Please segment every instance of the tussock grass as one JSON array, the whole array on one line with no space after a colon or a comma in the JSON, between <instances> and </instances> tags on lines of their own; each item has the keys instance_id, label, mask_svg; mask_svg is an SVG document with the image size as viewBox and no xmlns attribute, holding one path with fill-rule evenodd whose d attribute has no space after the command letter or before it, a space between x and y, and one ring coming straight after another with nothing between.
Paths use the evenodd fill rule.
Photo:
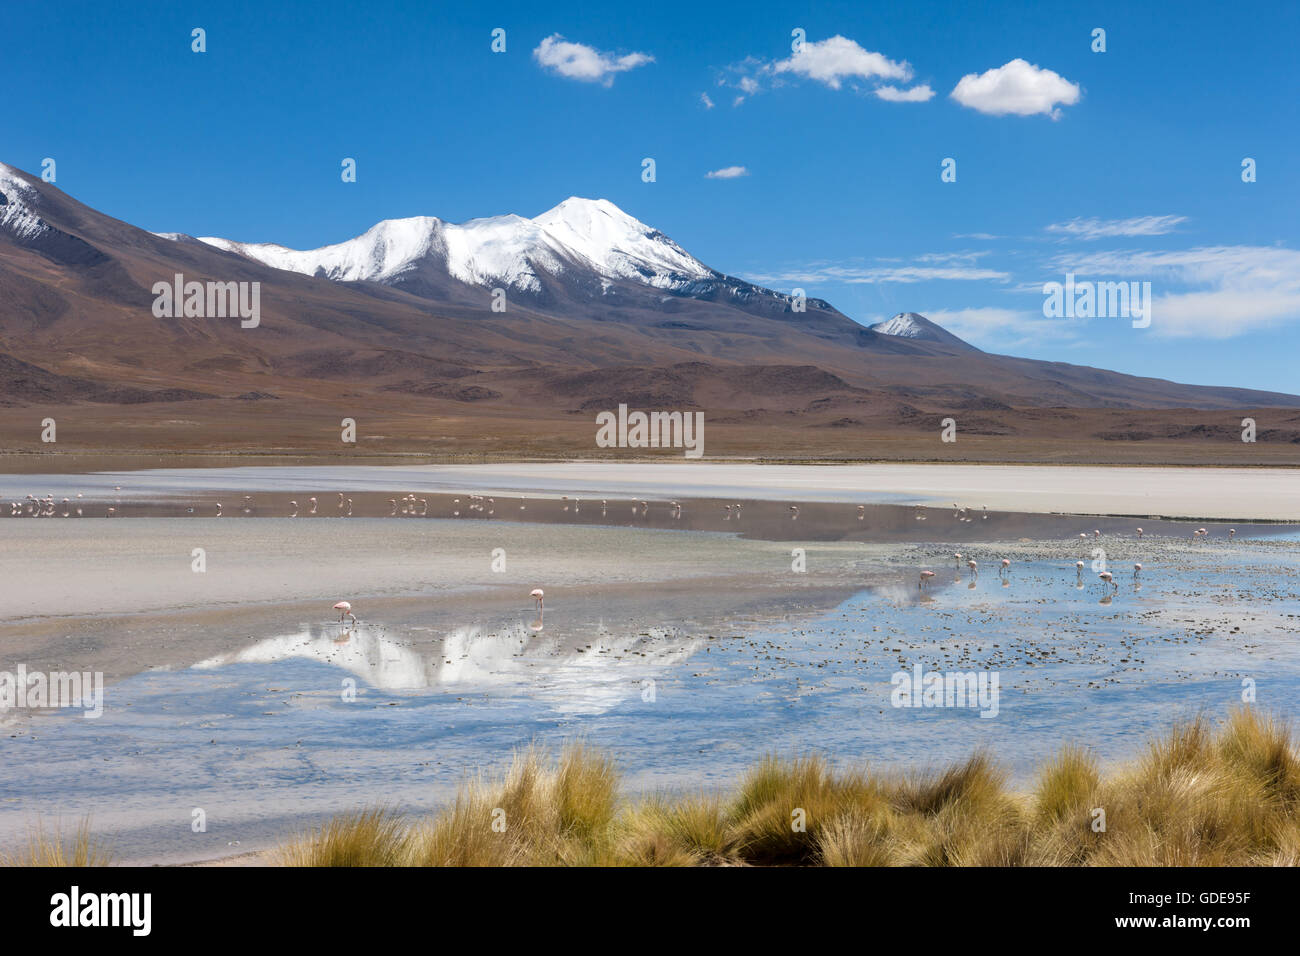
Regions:
<instances>
[{"instance_id":1,"label":"tussock grass","mask_svg":"<svg viewBox=\"0 0 1300 956\"><path fill-rule=\"evenodd\" d=\"M338 816L304 834L280 849L278 856L281 863L292 866L326 866L349 867L400 865L406 861L407 831L401 817L383 808L376 808Z\"/></svg>"},{"instance_id":2,"label":"tussock grass","mask_svg":"<svg viewBox=\"0 0 1300 956\"><path fill-rule=\"evenodd\" d=\"M42 822L38 821L35 827L29 831L26 848L14 854L0 854L0 866L69 867L109 866L112 861L112 854L109 848L91 833L89 817L82 819L71 836L66 840L57 824L52 832L47 832Z\"/></svg>"},{"instance_id":3,"label":"tussock grass","mask_svg":"<svg viewBox=\"0 0 1300 956\"><path fill-rule=\"evenodd\" d=\"M864 769L833 769L824 756L765 757L744 775L733 794L651 795L632 800L620 797L618 770L608 756L578 743L556 756L536 747L517 753L508 774L493 783L479 779L464 786L452 807L409 826L380 810L344 815L285 849L281 860L296 865L566 866L824 865L829 866L1065 866L1299 865L1300 861L1300 758L1289 726L1248 709L1235 711L1217 727L1203 718L1180 723L1156 740L1130 765L1104 775L1093 753L1069 745L1042 766L1031 788L1021 794L1008 789L1005 773L986 752L938 771L901 776L870 773Z\"/></svg>"}]
</instances>

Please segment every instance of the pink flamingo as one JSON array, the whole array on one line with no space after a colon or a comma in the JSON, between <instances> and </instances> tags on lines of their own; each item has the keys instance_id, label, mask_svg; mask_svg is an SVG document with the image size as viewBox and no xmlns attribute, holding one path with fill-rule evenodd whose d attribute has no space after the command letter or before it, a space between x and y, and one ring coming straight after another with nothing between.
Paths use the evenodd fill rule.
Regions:
<instances>
[{"instance_id":1,"label":"pink flamingo","mask_svg":"<svg viewBox=\"0 0 1300 956\"><path fill-rule=\"evenodd\" d=\"M918 589L923 589L925 585L929 583L931 579L935 577L935 573L928 570L920 571Z\"/></svg>"},{"instance_id":2,"label":"pink flamingo","mask_svg":"<svg viewBox=\"0 0 1300 956\"><path fill-rule=\"evenodd\" d=\"M1137 538L1141 538L1143 535L1143 529L1140 527L1136 529Z\"/></svg>"},{"instance_id":3,"label":"pink flamingo","mask_svg":"<svg viewBox=\"0 0 1300 956\"><path fill-rule=\"evenodd\" d=\"M1099 579L1103 582L1103 586L1114 586L1117 592L1118 588L1118 584L1113 581L1113 575L1107 571L1103 571L1098 574Z\"/></svg>"},{"instance_id":4,"label":"pink flamingo","mask_svg":"<svg viewBox=\"0 0 1300 956\"><path fill-rule=\"evenodd\" d=\"M353 613L351 604L346 601L341 601L333 605L333 609L340 612L340 623L342 624L345 618L351 618L353 624L357 624L357 619Z\"/></svg>"},{"instance_id":5,"label":"pink flamingo","mask_svg":"<svg viewBox=\"0 0 1300 956\"><path fill-rule=\"evenodd\" d=\"M1142 563L1134 563L1134 579L1137 579L1139 577L1143 567Z\"/></svg>"},{"instance_id":6,"label":"pink flamingo","mask_svg":"<svg viewBox=\"0 0 1300 956\"><path fill-rule=\"evenodd\" d=\"M1001 574L1007 574L1011 563L1009 559L1001 559Z\"/></svg>"},{"instance_id":7,"label":"pink flamingo","mask_svg":"<svg viewBox=\"0 0 1300 956\"><path fill-rule=\"evenodd\" d=\"M544 592L542 588L535 588L530 592L530 596L534 599L536 608L539 612L542 611L544 604Z\"/></svg>"}]
</instances>

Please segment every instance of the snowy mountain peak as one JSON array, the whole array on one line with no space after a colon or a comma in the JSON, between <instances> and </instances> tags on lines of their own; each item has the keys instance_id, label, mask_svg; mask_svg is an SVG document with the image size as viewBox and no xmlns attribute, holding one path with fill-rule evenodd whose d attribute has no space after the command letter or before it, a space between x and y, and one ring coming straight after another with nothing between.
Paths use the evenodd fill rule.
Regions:
<instances>
[{"instance_id":1,"label":"snowy mountain peak","mask_svg":"<svg viewBox=\"0 0 1300 956\"><path fill-rule=\"evenodd\" d=\"M50 231L49 226L32 208L39 203L40 195L35 188L19 176L17 170L0 162L0 226L22 240L32 240Z\"/></svg>"},{"instance_id":2,"label":"snowy mountain peak","mask_svg":"<svg viewBox=\"0 0 1300 956\"><path fill-rule=\"evenodd\" d=\"M927 338L929 322L925 317L913 312L897 314L888 320L871 326L872 330L881 334L907 338Z\"/></svg>"},{"instance_id":3,"label":"snowy mountain peak","mask_svg":"<svg viewBox=\"0 0 1300 956\"><path fill-rule=\"evenodd\" d=\"M571 197L532 219L511 214L453 224L430 216L382 221L354 239L317 249L300 251L269 243L242 243L214 237L202 237L200 241L276 268L343 281L400 282L401 276L427 262L443 268L454 280L477 286L502 285L535 293L542 290L542 274L558 276L572 270L596 273L603 283L623 278L670 291L717 274L661 233L630 216L608 200Z\"/></svg>"},{"instance_id":4,"label":"snowy mountain peak","mask_svg":"<svg viewBox=\"0 0 1300 956\"><path fill-rule=\"evenodd\" d=\"M975 352L980 351L921 314L913 312L898 313L888 320L870 326L870 330L879 334L913 341L939 344Z\"/></svg>"}]
</instances>

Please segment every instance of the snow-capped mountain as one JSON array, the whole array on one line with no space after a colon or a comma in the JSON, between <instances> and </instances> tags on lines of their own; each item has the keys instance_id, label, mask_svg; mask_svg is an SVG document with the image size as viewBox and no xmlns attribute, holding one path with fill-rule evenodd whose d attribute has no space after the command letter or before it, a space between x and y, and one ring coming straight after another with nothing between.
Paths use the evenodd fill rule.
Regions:
<instances>
[{"instance_id":1,"label":"snow-capped mountain","mask_svg":"<svg viewBox=\"0 0 1300 956\"><path fill-rule=\"evenodd\" d=\"M40 190L12 167L0 162L0 234L37 252L55 262L67 265L90 265L105 261L108 257L82 239L51 224L41 212L44 201Z\"/></svg>"},{"instance_id":2,"label":"snow-capped mountain","mask_svg":"<svg viewBox=\"0 0 1300 956\"><path fill-rule=\"evenodd\" d=\"M241 417L247 403L276 399L280 415L318 415L321 404L345 398L349 409L373 398L378 416L406 400L421 408L474 406L506 416L562 415L634 402L650 408L708 407L735 411L737 422L779 421L840 429L877 419L903 425L956 407L994 412L1005 406L1101 408L1297 408L1300 397L1232 388L1209 388L980 352L915 312L902 314L868 329L817 298L805 301L712 270L667 237L604 201L570 200L532 219L509 215L457 225L426 217L382 222L350 242L308 251L150 233L83 204L39 176L0 164L0 404L231 402L212 412L213 428L276 416ZM167 320L156 317L154 288L182 273L189 282L259 284L262 314L257 333L203 308ZM506 311L494 309L497 286L513 288Z\"/></svg>"},{"instance_id":3,"label":"snow-capped mountain","mask_svg":"<svg viewBox=\"0 0 1300 956\"><path fill-rule=\"evenodd\" d=\"M606 283L629 280L666 291L680 291L703 280L720 280L723 276L698 261L668 237L627 214L609 201L573 197L532 219L511 215L472 220L462 224L449 223L433 216L382 221L355 239L313 250L293 250L280 245L242 243L215 237L200 237L200 241L280 269L342 281L370 281L400 286L402 277L422 266L439 265L454 280L473 286L501 286L518 291L541 293L545 276L559 277L568 274L594 275Z\"/></svg>"},{"instance_id":4,"label":"snow-capped mountain","mask_svg":"<svg viewBox=\"0 0 1300 956\"><path fill-rule=\"evenodd\" d=\"M870 326L874 331L887 335L909 338L923 338L927 330L916 320L924 318L916 313L899 313L888 320Z\"/></svg>"},{"instance_id":5,"label":"snow-capped mountain","mask_svg":"<svg viewBox=\"0 0 1300 956\"><path fill-rule=\"evenodd\" d=\"M920 342L926 342L942 344L974 350L970 345L921 314L913 312L898 313L886 321L869 326L870 330L881 335Z\"/></svg>"},{"instance_id":6,"label":"snow-capped mountain","mask_svg":"<svg viewBox=\"0 0 1300 956\"><path fill-rule=\"evenodd\" d=\"M0 163L0 229L6 230L19 240L30 241L52 229L33 209L40 199L37 190L15 175L11 167Z\"/></svg>"}]
</instances>

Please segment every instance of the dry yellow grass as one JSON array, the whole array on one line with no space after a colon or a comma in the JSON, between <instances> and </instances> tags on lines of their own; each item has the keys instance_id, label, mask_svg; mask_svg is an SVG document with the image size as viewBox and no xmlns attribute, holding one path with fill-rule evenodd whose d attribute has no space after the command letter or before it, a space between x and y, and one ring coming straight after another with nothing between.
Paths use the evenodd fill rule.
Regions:
<instances>
[{"instance_id":1,"label":"dry yellow grass","mask_svg":"<svg viewBox=\"0 0 1300 956\"><path fill-rule=\"evenodd\" d=\"M1041 768L1031 788L1022 794L1009 791L1003 771L984 753L934 773L890 777L852 768L836 771L820 756L763 759L744 776L734 794L653 795L632 801L620 798L617 768L609 757L579 742L554 756L534 746L518 753L507 775L495 782L479 779L463 787L454 804L432 817L410 821L382 807L341 815L280 848L276 862L296 866L683 866L716 865L943 866L1025 865L1179 866L1300 865L1300 756L1288 726L1250 709L1240 709L1216 727L1203 718L1180 724L1153 742L1133 764L1103 775L1094 754L1067 746ZM111 857L84 820L70 839L36 826L23 852L0 857L4 865L105 865Z\"/></svg>"},{"instance_id":2,"label":"dry yellow grass","mask_svg":"<svg viewBox=\"0 0 1300 956\"><path fill-rule=\"evenodd\" d=\"M734 795L651 796L633 802L619 799L616 769L609 758L579 743L554 759L535 747L519 753L506 777L495 785L480 780L464 788L452 807L407 829L380 811L338 818L282 853L284 862L302 865L410 864L447 866L598 865L1063 866L1297 865L1300 861L1300 759L1287 726L1246 708L1233 713L1217 728L1202 718L1175 726L1131 765L1105 776L1092 753L1068 746L1042 767L1029 793L1008 791L1004 772L983 752L939 772L892 778L852 768L835 773L823 757L765 758L745 775Z\"/></svg>"},{"instance_id":3,"label":"dry yellow grass","mask_svg":"<svg viewBox=\"0 0 1300 956\"><path fill-rule=\"evenodd\" d=\"M112 853L102 841L92 835L89 818L83 818L70 838L65 839L57 824L52 833L48 833L40 820L29 833L26 847L15 854L0 854L0 866L67 867L106 866L112 862Z\"/></svg>"}]
</instances>

